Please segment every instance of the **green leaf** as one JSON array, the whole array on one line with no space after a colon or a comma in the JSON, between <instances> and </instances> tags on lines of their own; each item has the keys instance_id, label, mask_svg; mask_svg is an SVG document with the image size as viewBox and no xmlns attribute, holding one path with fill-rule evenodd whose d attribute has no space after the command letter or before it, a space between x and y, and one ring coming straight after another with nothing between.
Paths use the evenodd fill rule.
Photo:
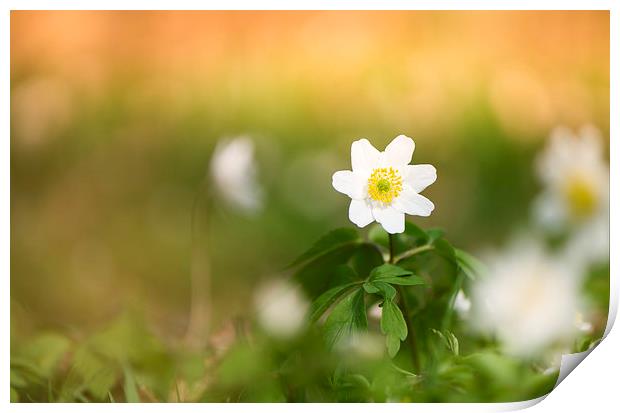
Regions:
<instances>
[{"instance_id":1,"label":"green leaf","mask_svg":"<svg viewBox=\"0 0 620 413\"><path fill-rule=\"evenodd\" d=\"M380 281L385 283L401 285L421 285L426 284L425 280L422 277L415 275L410 271L392 264L384 264L372 270L369 278L369 282Z\"/></svg>"},{"instance_id":2,"label":"green leaf","mask_svg":"<svg viewBox=\"0 0 620 413\"><path fill-rule=\"evenodd\" d=\"M28 383L26 378L15 368L11 367L10 370L10 385L13 387L20 388L27 387Z\"/></svg>"},{"instance_id":3,"label":"green leaf","mask_svg":"<svg viewBox=\"0 0 620 413\"><path fill-rule=\"evenodd\" d=\"M359 243L361 239L357 231L351 228L340 228L331 231L316 241L312 247L301 255L290 264L287 268L293 267L305 262L315 259L331 251L347 245Z\"/></svg>"},{"instance_id":4,"label":"green leaf","mask_svg":"<svg viewBox=\"0 0 620 413\"><path fill-rule=\"evenodd\" d=\"M367 278L371 271L385 262L382 254L376 245L368 243L364 243L357 248L350 261L352 267L358 275L363 278Z\"/></svg>"},{"instance_id":5,"label":"green leaf","mask_svg":"<svg viewBox=\"0 0 620 413\"><path fill-rule=\"evenodd\" d=\"M430 330L439 337L450 351L456 356L460 355L459 354L459 343L457 337L451 332L447 330L443 333L435 329Z\"/></svg>"},{"instance_id":6,"label":"green leaf","mask_svg":"<svg viewBox=\"0 0 620 413\"><path fill-rule=\"evenodd\" d=\"M390 357L394 357L400 348L400 342L406 339L408 333L407 326L402 313L397 305L391 300L386 299L383 303L382 317L380 324L382 333L386 335L386 344Z\"/></svg>"},{"instance_id":7,"label":"green leaf","mask_svg":"<svg viewBox=\"0 0 620 413\"><path fill-rule=\"evenodd\" d=\"M427 243L429 238L426 232L416 225L406 220L405 225L405 231L403 233L419 242Z\"/></svg>"},{"instance_id":8,"label":"green leaf","mask_svg":"<svg viewBox=\"0 0 620 413\"><path fill-rule=\"evenodd\" d=\"M396 234L392 237L393 241L393 246L395 254L398 255L409 249L421 246L428 243L428 236L425 231L409 221L405 221L405 231L400 234ZM389 236L380 224L374 224L368 232L368 237L370 241L386 249L389 249Z\"/></svg>"},{"instance_id":9,"label":"green leaf","mask_svg":"<svg viewBox=\"0 0 620 413\"><path fill-rule=\"evenodd\" d=\"M433 244L435 247L435 251L441 256L451 262L456 262L455 250L449 242L442 238L434 240Z\"/></svg>"},{"instance_id":10,"label":"green leaf","mask_svg":"<svg viewBox=\"0 0 620 413\"><path fill-rule=\"evenodd\" d=\"M306 294L312 299L317 297L330 288L339 285L350 282L354 279L359 279L359 276L349 267L345 265L354 253L360 244L347 244L302 265L300 269L295 272L294 277L303 288Z\"/></svg>"},{"instance_id":11,"label":"green leaf","mask_svg":"<svg viewBox=\"0 0 620 413\"><path fill-rule=\"evenodd\" d=\"M73 401L81 392L86 391L98 400L103 400L116 382L119 375L115 364L108 359L96 353L87 345L82 345L73 355L71 368L67 377L64 381L61 391L60 399L64 401Z\"/></svg>"},{"instance_id":12,"label":"green leaf","mask_svg":"<svg viewBox=\"0 0 620 413\"><path fill-rule=\"evenodd\" d=\"M396 294L396 289L389 284L385 282L381 281L371 281L367 282L363 285L365 292L372 294L379 294L385 298L383 299L393 300Z\"/></svg>"},{"instance_id":13,"label":"green leaf","mask_svg":"<svg viewBox=\"0 0 620 413\"><path fill-rule=\"evenodd\" d=\"M70 345L70 340L61 335L52 333L44 333L35 338L18 351L16 356L11 359L22 360L26 363L31 363L32 366L36 366L36 373L45 378L49 378L64 355L68 352Z\"/></svg>"},{"instance_id":14,"label":"green leaf","mask_svg":"<svg viewBox=\"0 0 620 413\"><path fill-rule=\"evenodd\" d=\"M366 307L364 300L364 290L360 288L355 291L350 293L333 307L334 308L325 323L324 328L326 338L328 346L332 347L343 339L350 337L354 332L367 329Z\"/></svg>"},{"instance_id":15,"label":"green leaf","mask_svg":"<svg viewBox=\"0 0 620 413\"><path fill-rule=\"evenodd\" d=\"M133 403L138 403L141 401L139 397L135 379L129 367L125 366L123 370L124 370L124 387L123 385L125 396L126 402Z\"/></svg>"},{"instance_id":16,"label":"green leaf","mask_svg":"<svg viewBox=\"0 0 620 413\"><path fill-rule=\"evenodd\" d=\"M484 274L484 265L476 258L462 250L454 248L454 252L458 266L464 272L466 276L472 280L474 280L480 275Z\"/></svg>"},{"instance_id":17,"label":"green leaf","mask_svg":"<svg viewBox=\"0 0 620 413\"><path fill-rule=\"evenodd\" d=\"M433 243L437 240L441 238L445 235L445 231L441 229L437 228L433 228L426 231L428 238L428 243Z\"/></svg>"},{"instance_id":18,"label":"green leaf","mask_svg":"<svg viewBox=\"0 0 620 413\"><path fill-rule=\"evenodd\" d=\"M415 275L409 275L411 276L396 277L382 278L381 281L392 284L403 285L425 285L426 281L422 277Z\"/></svg>"},{"instance_id":19,"label":"green leaf","mask_svg":"<svg viewBox=\"0 0 620 413\"><path fill-rule=\"evenodd\" d=\"M389 234L384 230L380 224L373 224L370 229L368 233L368 239L372 242L389 249Z\"/></svg>"},{"instance_id":20,"label":"green leaf","mask_svg":"<svg viewBox=\"0 0 620 413\"><path fill-rule=\"evenodd\" d=\"M391 278L411 275L413 273L398 266L391 264L384 264L375 268L371 271L369 280L382 280L386 278Z\"/></svg>"},{"instance_id":21,"label":"green leaf","mask_svg":"<svg viewBox=\"0 0 620 413\"><path fill-rule=\"evenodd\" d=\"M402 340L406 339L408 331L407 330L407 326L400 308L391 300L387 300L383 302L383 307L381 323L381 331L385 334L393 334Z\"/></svg>"},{"instance_id":22,"label":"green leaf","mask_svg":"<svg viewBox=\"0 0 620 413\"><path fill-rule=\"evenodd\" d=\"M388 351L388 355L392 358L397 354L400 348L400 340L396 335L392 334L388 334L386 337L386 346Z\"/></svg>"},{"instance_id":23,"label":"green leaf","mask_svg":"<svg viewBox=\"0 0 620 413\"><path fill-rule=\"evenodd\" d=\"M337 286L327 291L317 298L312 304L309 313L309 319L312 323L318 321L328 308L333 304L346 292L353 287L360 284L358 283L350 283L343 285Z\"/></svg>"},{"instance_id":24,"label":"green leaf","mask_svg":"<svg viewBox=\"0 0 620 413\"><path fill-rule=\"evenodd\" d=\"M355 282L360 280L358 273L348 265L341 264L336 266L330 274L331 278L331 286L333 287L341 285Z\"/></svg>"},{"instance_id":25,"label":"green leaf","mask_svg":"<svg viewBox=\"0 0 620 413\"><path fill-rule=\"evenodd\" d=\"M370 294L374 294L379 293L380 290L379 289L373 282L365 282L363 285L364 290L368 293Z\"/></svg>"}]
</instances>

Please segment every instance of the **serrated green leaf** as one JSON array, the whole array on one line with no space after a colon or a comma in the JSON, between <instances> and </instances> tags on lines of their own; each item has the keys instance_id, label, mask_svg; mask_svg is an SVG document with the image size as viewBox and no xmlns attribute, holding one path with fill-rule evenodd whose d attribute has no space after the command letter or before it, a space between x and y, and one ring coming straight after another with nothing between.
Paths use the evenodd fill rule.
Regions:
<instances>
[{"instance_id":1,"label":"serrated green leaf","mask_svg":"<svg viewBox=\"0 0 620 413\"><path fill-rule=\"evenodd\" d=\"M459 354L459 342L457 338L453 333L448 331L446 335L447 340L448 338L449 346L450 350L452 351L454 355L458 356Z\"/></svg>"},{"instance_id":2,"label":"serrated green leaf","mask_svg":"<svg viewBox=\"0 0 620 413\"><path fill-rule=\"evenodd\" d=\"M315 242L311 248L302 254L290 264L287 268L293 267L321 256L342 246L358 243L362 240L361 239L357 231L351 228L340 228L331 231Z\"/></svg>"},{"instance_id":3,"label":"serrated green leaf","mask_svg":"<svg viewBox=\"0 0 620 413\"><path fill-rule=\"evenodd\" d=\"M370 294L374 294L379 293L380 290L377 287L373 282L365 282L363 285L364 290L368 293Z\"/></svg>"},{"instance_id":4,"label":"serrated green leaf","mask_svg":"<svg viewBox=\"0 0 620 413\"><path fill-rule=\"evenodd\" d=\"M383 304L381 323L381 330L383 334L395 334L400 340L405 340L407 336L407 326L400 308L391 300L385 300Z\"/></svg>"},{"instance_id":5,"label":"serrated green leaf","mask_svg":"<svg viewBox=\"0 0 620 413\"><path fill-rule=\"evenodd\" d=\"M384 297L384 299L392 300L396 294L396 289L387 283L383 281L370 281L365 283L364 284L364 290L369 293L374 294L379 294Z\"/></svg>"},{"instance_id":6,"label":"serrated green leaf","mask_svg":"<svg viewBox=\"0 0 620 413\"><path fill-rule=\"evenodd\" d=\"M412 286L415 285L425 285L426 281L422 277L415 275L409 275L411 276L393 277L385 278L381 278L381 281L391 284Z\"/></svg>"},{"instance_id":7,"label":"serrated green leaf","mask_svg":"<svg viewBox=\"0 0 620 413\"><path fill-rule=\"evenodd\" d=\"M398 266L391 264L384 264L380 266L373 269L370 274L369 281L380 280L382 281L386 278L391 278L411 275L413 273Z\"/></svg>"},{"instance_id":8,"label":"serrated green leaf","mask_svg":"<svg viewBox=\"0 0 620 413\"><path fill-rule=\"evenodd\" d=\"M400 347L400 342L406 339L408 333L407 326L402 313L396 304L391 300L386 299L383 303L382 316L380 325L382 333L386 335L386 346L390 357L394 357L397 353Z\"/></svg>"},{"instance_id":9,"label":"serrated green leaf","mask_svg":"<svg viewBox=\"0 0 620 413\"><path fill-rule=\"evenodd\" d=\"M457 337L451 332L447 330L444 332L434 329L430 330L439 337L446 346L454 355L459 356L459 343Z\"/></svg>"},{"instance_id":10,"label":"serrated green leaf","mask_svg":"<svg viewBox=\"0 0 620 413\"><path fill-rule=\"evenodd\" d=\"M325 322L324 329L326 340L329 347L332 347L340 341L349 337L355 332L367 329L366 309L364 299L364 290L360 288L355 291L351 292L339 302L334 307L331 313Z\"/></svg>"},{"instance_id":11,"label":"serrated green leaf","mask_svg":"<svg viewBox=\"0 0 620 413\"><path fill-rule=\"evenodd\" d=\"M386 346L388 351L388 355L392 358L397 354L400 348L400 339L394 334L388 334L386 337Z\"/></svg>"},{"instance_id":12,"label":"serrated green leaf","mask_svg":"<svg viewBox=\"0 0 620 413\"><path fill-rule=\"evenodd\" d=\"M312 304L309 313L309 318L310 322L314 322L318 321L328 308L332 305L346 292L355 286L360 284L358 283L351 283L343 285L337 286L327 291L317 298Z\"/></svg>"}]
</instances>

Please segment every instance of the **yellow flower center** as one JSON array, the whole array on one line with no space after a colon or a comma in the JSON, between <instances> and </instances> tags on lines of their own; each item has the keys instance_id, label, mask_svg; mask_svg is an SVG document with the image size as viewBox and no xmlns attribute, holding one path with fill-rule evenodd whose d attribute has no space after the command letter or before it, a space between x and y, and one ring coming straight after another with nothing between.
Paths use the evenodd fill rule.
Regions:
<instances>
[{"instance_id":1,"label":"yellow flower center","mask_svg":"<svg viewBox=\"0 0 620 413\"><path fill-rule=\"evenodd\" d=\"M581 177L575 177L569 181L565 188L565 195L568 202L570 212L573 217L578 219L590 216L594 213L599 201L597 191L589 181Z\"/></svg>"},{"instance_id":2,"label":"yellow flower center","mask_svg":"<svg viewBox=\"0 0 620 413\"><path fill-rule=\"evenodd\" d=\"M373 199L382 203L387 204L391 203L398 196L402 190L402 178L398 172L391 167L387 168L375 168L368 180L368 195Z\"/></svg>"}]
</instances>

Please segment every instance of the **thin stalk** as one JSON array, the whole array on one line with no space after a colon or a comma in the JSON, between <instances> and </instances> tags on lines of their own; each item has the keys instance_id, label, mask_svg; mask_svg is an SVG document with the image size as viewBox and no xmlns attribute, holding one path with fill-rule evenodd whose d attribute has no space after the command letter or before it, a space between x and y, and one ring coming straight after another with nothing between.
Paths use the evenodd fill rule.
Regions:
<instances>
[{"instance_id":1,"label":"thin stalk","mask_svg":"<svg viewBox=\"0 0 620 413\"><path fill-rule=\"evenodd\" d=\"M185 334L184 341L191 349L202 349L207 345L211 311L211 264L209 254L209 238L210 222L209 211L211 204L210 194L205 190L208 177L205 175L196 194L192 208L191 217L191 244L192 252L190 275L190 305L187 328Z\"/></svg>"},{"instance_id":2,"label":"thin stalk","mask_svg":"<svg viewBox=\"0 0 620 413\"><path fill-rule=\"evenodd\" d=\"M391 262L397 263L398 262L417 254L434 249L434 246L431 244L427 244L407 251L393 258L392 257L392 251L390 248L390 256ZM391 239L392 239L390 235L390 245L392 245Z\"/></svg>"},{"instance_id":3,"label":"thin stalk","mask_svg":"<svg viewBox=\"0 0 620 413\"><path fill-rule=\"evenodd\" d=\"M409 344L412 363L415 371L418 375L420 371L420 364L419 362L417 344L415 334L411 321L410 312L403 286L397 285L400 298L398 305L402 312L406 323L408 332L407 336L407 340ZM395 259L393 234L389 234L389 247L390 252L389 263L397 262ZM423 247L419 247L411 251L417 250ZM430 249L427 248L423 250Z\"/></svg>"}]
</instances>

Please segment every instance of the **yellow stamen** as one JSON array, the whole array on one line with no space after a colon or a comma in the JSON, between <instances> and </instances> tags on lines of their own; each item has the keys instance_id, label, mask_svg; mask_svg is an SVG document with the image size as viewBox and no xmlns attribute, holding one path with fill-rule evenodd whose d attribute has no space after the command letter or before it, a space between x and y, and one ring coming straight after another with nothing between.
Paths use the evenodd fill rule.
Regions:
<instances>
[{"instance_id":1,"label":"yellow stamen","mask_svg":"<svg viewBox=\"0 0 620 413\"><path fill-rule=\"evenodd\" d=\"M387 204L391 203L398 196L402 190L402 178L398 172L391 167L387 168L375 168L368 180L368 195L373 199L382 203Z\"/></svg>"},{"instance_id":2,"label":"yellow stamen","mask_svg":"<svg viewBox=\"0 0 620 413\"><path fill-rule=\"evenodd\" d=\"M569 181L565 188L565 195L568 202L569 208L572 216L578 219L590 216L594 213L599 201L596 190L588 180L581 177L575 177Z\"/></svg>"}]
</instances>

